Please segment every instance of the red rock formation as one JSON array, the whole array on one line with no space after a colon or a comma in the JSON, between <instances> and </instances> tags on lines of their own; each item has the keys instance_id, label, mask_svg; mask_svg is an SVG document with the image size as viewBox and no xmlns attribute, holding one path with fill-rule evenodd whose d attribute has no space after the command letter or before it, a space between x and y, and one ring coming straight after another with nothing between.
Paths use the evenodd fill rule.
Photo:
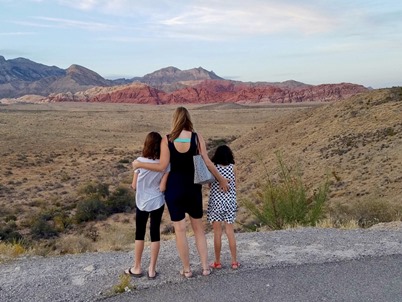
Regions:
<instances>
[{"instance_id":1,"label":"red rock formation","mask_svg":"<svg viewBox=\"0 0 402 302\"><path fill-rule=\"evenodd\" d=\"M83 92L56 94L49 96L48 101L52 102L69 101L98 102L123 103L148 104L159 104L222 103L226 102L237 103L260 103L264 102L279 103L312 102L323 102L343 99L368 90L368 89L360 85L345 83L338 84L308 85L295 85L291 83L288 87L283 83L247 83L224 80L206 80L192 87L188 87L167 93L143 84L137 83L129 85L109 87L101 87L93 88Z\"/></svg>"}]
</instances>

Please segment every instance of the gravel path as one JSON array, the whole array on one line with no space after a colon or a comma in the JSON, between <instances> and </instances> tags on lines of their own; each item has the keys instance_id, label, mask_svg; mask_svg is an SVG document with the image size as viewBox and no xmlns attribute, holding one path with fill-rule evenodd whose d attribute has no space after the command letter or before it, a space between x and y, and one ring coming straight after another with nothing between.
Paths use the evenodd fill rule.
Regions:
<instances>
[{"instance_id":1,"label":"gravel path","mask_svg":"<svg viewBox=\"0 0 402 302\"><path fill-rule=\"evenodd\" d=\"M213 273L221 275L236 273L237 274L257 268L268 268L278 266L287 266L308 263L321 263L355 259L368 256L402 255L402 227L399 223L395 228L381 228L361 230L349 230L306 228L280 231L255 233L243 233L237 234L239 261L243 264L239 271L233 271L229 268L230 257L226 240L223 240L223 249L222 261L224 268ZM119 277L125 268L129 267L133 260L133 252L110 252L106 253L92 253L54 257L29 257L0 265L0 301L4 302L29 301L93 301L100 300L111 295L113 286L119 283ZM158 270L160 274L155 280L147 280L147 278L133 279L131 283L139 290L167 283L177 283L185 281L179 276L180 262L177 255L174 241L162 241ZM195 249L194 240L190 238L192 269L196 278L201 278L201 269ZM212 234L207 234L211 261L213 250ZM146 248L144 254L144 270L149 259L149 248Z\"/></svg>"}]
</instances>

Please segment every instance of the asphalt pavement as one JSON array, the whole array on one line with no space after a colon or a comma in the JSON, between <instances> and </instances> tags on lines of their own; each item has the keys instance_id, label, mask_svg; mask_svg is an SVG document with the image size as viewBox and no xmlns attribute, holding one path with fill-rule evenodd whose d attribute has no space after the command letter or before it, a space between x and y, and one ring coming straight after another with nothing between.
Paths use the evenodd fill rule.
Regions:
<instances>
[{"instance_id":1,"label":"asphalt pavement","mask_svg":"<svg viewBox=\"0 0 402 302\"><path fill-rule=\"evenodd\" d=\"M193 236L189 238L191 268L194 275L194 279L186 280L178 274L181 267L174 240L162 241L157 268L159 275L155 280L149 280L145 277L131 279L130 284L135 290L115 295L113 288L121 282L120 278L124 270L133 264L133 251L87 253L74 255L65 255L54 257L26 256L0 265L0 302L29 302L50 301L54 302L123 301L232 301L383 301L387 302L402 301L402 223L369 229L344 230L335 229L305 228L255 233L237 233L238 259L241 263L240 269L235 271L230 268L230 255L227 240L223 238L222 255L221 259L224 267L220 270L214 270L211 276L205 277L201 276L201 267ZM213 262L213 234L207 234L209 258ZM149 259L149 244L143 253L143 269L145 272Z\"/></svg>"},{"instance_id":2,"label":"asphalt pavement","mask_svg":"<svg viewBox=\"0 0 402 302\"><path fill-rule=\"evenodd\" d=\"M315 264L296 265L267 268L240 269L234 273L222 275L214 274L207 277L190 279L178 284L168 284L130 292L102 300L109 302L124 302L128 301L149 302L161 301L166 302L197 301L210 302L265 301L288 302L294 301L301 302L343 301L366 302L402 302L402 255L379 257L367 257L355 260Z\"/></svg>"}]
</instances>

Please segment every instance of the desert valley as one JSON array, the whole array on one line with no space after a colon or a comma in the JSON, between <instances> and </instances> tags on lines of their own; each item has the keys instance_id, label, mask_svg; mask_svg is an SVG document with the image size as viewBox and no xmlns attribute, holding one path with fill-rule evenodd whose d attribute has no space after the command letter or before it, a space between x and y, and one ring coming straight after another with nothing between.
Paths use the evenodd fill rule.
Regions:
<instances>
[{"instance_id":1,"label":"desert valley","mask_svg":"<svg viewBox=\"0 0 402 302\"><path fill-rule=\"evenodd\" d=\"M242 204L243 199L259 203L257 192L268 178L278 180L278 153L291 169L298 169L309 193L313 193L326 179L330 187L322 219L322 226L343 227L353 220L356 227L367 227L379 222L402 220L402 88L369 89L359 85L343 83L313 86L291 81L284 83L242 83L226 80L200 69L185 71L168 68L128 83L122 80L113 84L80 67L74 66L66 71L58 70L60 76L50 75L37 79L16 79L6 82L12 76L0 74L0 90L3 98L0 105L0 234L2 240L18 241L29 246L34 243L37 254L74 253L86 251L127 249L132 247L134 230L133 223L133 192L130 188L132 177L131 161L141 154L142 142L149 131L157 131L164 135L169 131L172 112L180 104L190 109L197 130L206 138L209 151L223 143L229 144L234 152L239 173L238 182L239 210L237 232L244 232L261 227L258 221ZM104 208L93 217L85 216L91 209L83 208L84 201L91 201L92 208L99 205L91 198L96 195L112 210L106 213ZM172 237L172 227L165 212L162 231L165 239ZM45 83L49 89L44 95L38 94L38 88ZM0 64L12 64L16 63L0 59ZM18 89L25 91L23 96L15 93ZM208 190L205 186L205 203Z\"/></svg>"}]
</instances>

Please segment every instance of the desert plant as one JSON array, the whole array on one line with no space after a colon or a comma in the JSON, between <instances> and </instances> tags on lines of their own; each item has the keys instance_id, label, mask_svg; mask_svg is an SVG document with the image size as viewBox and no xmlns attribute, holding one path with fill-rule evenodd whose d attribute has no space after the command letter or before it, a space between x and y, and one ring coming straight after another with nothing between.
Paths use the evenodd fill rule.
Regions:
<instances>
[{"instance_id":1,"label":"desert plant","mask_svg":"<svg viewBox=\"0 0 402 302\"><path fill-rule=\"evenodd\" d=\"M31 224L30 232L33 239L48 239L54 237L58 235L58 231L52 226L50 222L40 215L38 215L38 216L34 218Z\"/></svg>"},{"instance_id":2,"label":"desert plant","mask_svg":"<svg viewBox=\"0 0 402 302\"><path fill-rule=\"evenodd\" d=\"M129 275L123 274L122 273L119 277L119 283L113 286L113 292L116 294L125 292L129 292L134 289L136 287L130 284L131 279Z\"/></svg>"},{"instance_id":3,"label":"desert plant","mask_svg":"<svg viewBox=\"0 0 402 302\"><path fill-rule=\"evenodd\" d=\"M334 203L328 210L330 216L341 225L349 221L353 220L358 222L359 227L366 228L370 227L378 223L396 221L402 220L402 206L389 201L383 198L375 196L369 196L371 197L366 197L351 203L346 204Z\"/></svg>"},{"instance_id":4,"label":"desert plant","mask_svg":"<svg viewBox=\"0 0 402 302\"><path fill-rule=\"evenodd\" d=\"M106 210L108 215L111 215L115 213L127 212L134 208L135 208L135 197L133 193L131 191L124 187L118 187L109 197L105 202L105 204Z\"/></svg>"},{"instance_id":5,"label":"desert plant","mask_svg":"<svg viewBox=\"0 0 402 302\"><path fill-rule=\"evenodd\" d=\"M100 219L106 217L106 209L105 205L97 196L93 195L79 202L77 205L75 217L76 222L78 223Z\"/></svg>"},{"instance_id":6,"label":"desert plant","mask_svg":"<svg viewBox=\"0 0 402 302\"><path fill-rule=\"evenodd\" d=\"M315 225L322 216L325 202L328 198L329 182L326 181L322 184L313 192L309 196L308 189L301 179L301 173L294 169L289 168L284 162L280 154L276 153L279 171L279 180L275 181L271 178L265 166L267 177L266 182L262 183L257 191L255 200L245 199L242 203L255 217L259 226L267 226L271 229L281 229L288 225Z\"/></svg>"},{"instance_id":7,"label":"desert plant","mask_svg":"<svg viewBox=\"0 0 402 302\"><path fill-rule=\"evenodd\" d=\"M13 259L27 252L27 248L25 246L24 242L21 240L15 240L17 241L9 242L4 242L0 241L0 263L7 260Z\"/></svg>"},{"instance_id":8,"label":"desert plant","mask_svg":"<svg viewBox=\"0 0 402 302\"><path fill-rule=\"evenodd\" d=\"M109 185L103 183L97 182L91 182L85 185L80 188L78 193L82 195L87 196L96 195L100 197L105 198L108 196L109 196Z\"/></svg>"},{"instance_id":9,"label":"desert plant","mask_svg":"<svg viewBox=\"0 0 402 302\"><path fill-rule=\"evenodd\" d=\"M7 243L10 243L21 240L23 238L21 234L17 231L16 230L17 227L14 221L9 221L5 224L0 225L0 241L3 241Z\"/></svg>"}]
</instances>

